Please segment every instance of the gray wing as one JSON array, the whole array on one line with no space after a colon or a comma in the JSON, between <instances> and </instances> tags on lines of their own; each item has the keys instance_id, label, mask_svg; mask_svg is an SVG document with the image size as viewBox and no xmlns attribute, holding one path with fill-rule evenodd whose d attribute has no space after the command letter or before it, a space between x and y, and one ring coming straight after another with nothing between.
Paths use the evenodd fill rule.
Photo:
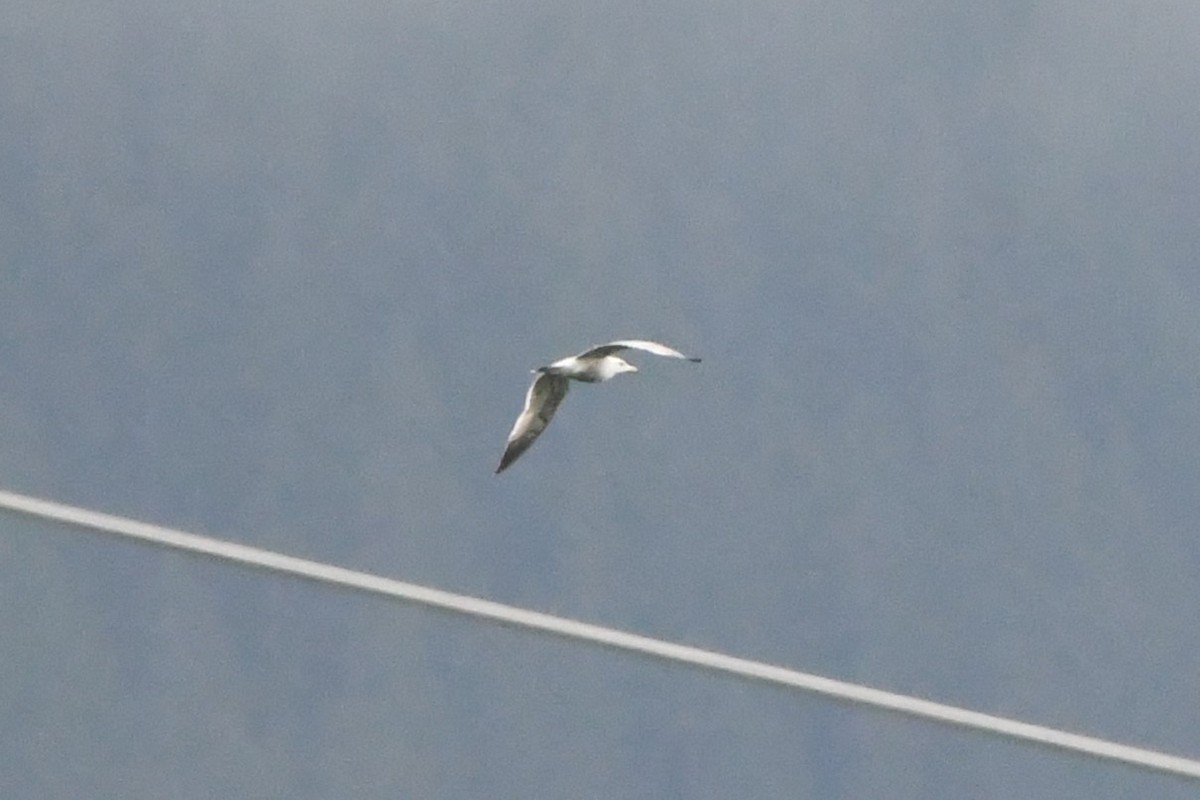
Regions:
<instances>
[{"instance_id":1,"label":"gray wing","mask_svg":"<svg viewBox=\"0 0 1200 800\"><path fill-rule=\"evenodd\" d=\"M579 354L578 358L583 359L601 358L628 349L642 350L656 355L684 359L694 362L700 362L702 359L689 357L682 353L666 345L656 342L644 340L620 340L595 347Z\"/></svg>"},{"instance_id":2,"label":"gray wing","mask_svg":"<svg viewBox=\"0 0 1200 800\"><path fill-rule=\"evenodd\" d=\"M497 474L504 470L529 448L548 425L567 392L569 387L568 378L542 373L535 378L527 393L524 407L508 437L506 449L496 470Z\"/></svg>"}]
</instances>

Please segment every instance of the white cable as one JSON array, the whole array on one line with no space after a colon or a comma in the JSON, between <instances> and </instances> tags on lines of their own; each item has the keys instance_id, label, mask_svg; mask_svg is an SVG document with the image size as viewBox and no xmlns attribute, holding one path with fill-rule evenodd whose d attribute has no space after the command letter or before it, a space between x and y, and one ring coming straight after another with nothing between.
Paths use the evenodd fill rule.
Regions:
<instances>
[{"instance_id":1,"label":"white cable","mask_svg":"<svg viewBox=\"0 0 1200 800\"><path fill-rule=\"evenodd\" d=\"M351 588L525 628L811 692L851 702L1142 767L1200 780L1200 761L1153 751L804 673L719 653L377 576L224 541L0 490L0 508L33 516Z\"/></svg>"}]
</instances>

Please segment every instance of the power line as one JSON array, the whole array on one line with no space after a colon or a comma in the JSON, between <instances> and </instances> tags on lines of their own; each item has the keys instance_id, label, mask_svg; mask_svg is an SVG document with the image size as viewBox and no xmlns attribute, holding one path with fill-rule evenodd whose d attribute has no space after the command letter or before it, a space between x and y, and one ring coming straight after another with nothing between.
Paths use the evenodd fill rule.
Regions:
<instances>
[{"instance_id":1,"label":"power line","mask_svg":"<svg viewBox=\"0 0 1200 800\"><path fill-rule=\"evenodd\" d=\"M1194 779L1200 779L1200 761L1077 734L827 678L707 650L408 583L120 517L0 490L0 508L27 515L111 534L424 605L504 624L654 657L917 717Z\"/></svg>"}]
</instances>

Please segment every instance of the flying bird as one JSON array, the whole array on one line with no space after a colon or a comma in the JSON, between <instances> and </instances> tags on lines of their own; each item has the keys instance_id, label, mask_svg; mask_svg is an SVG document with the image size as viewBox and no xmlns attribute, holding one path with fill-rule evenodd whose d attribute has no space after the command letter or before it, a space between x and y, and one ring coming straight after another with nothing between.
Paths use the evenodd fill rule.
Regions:
<instances>
[{"instance_id":1,"label":"flying bird","mask_svg":"<svg viewBox=\"0 0 1200 800\"><path fill-rule=\"evenodd\" d=\"M691 358L672 348L657 342L641 340L619 340L595 347L577 355L564 358L533 370L536 375L526 395L524 406L508 437L505 451L495 472L502 472L530 447L547 426L567 393L570 380L592 383L605 382L616 375L626 372L638 372L637 368L615 354L628 349L642 350L656 355L700 362L700 358Z\"/></svg>"}]
</instances>

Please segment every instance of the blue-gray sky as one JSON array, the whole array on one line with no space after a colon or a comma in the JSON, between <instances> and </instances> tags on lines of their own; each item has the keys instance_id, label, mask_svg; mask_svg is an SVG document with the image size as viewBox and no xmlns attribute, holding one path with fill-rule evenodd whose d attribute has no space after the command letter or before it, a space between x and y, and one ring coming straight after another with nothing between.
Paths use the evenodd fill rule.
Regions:
<instances>
[{"instance_id":1,"label":"blue-gray sky","mask_svg":"<svg viewBox=\"0 0 1200 800\"><path fill-rule=\"evenodd\" d=\"M1189 2L1024 2L997 6L923 2L455 3L86 3L19 3L0 23L0 486L1022 719L1194 756L1200 753L1200 459L1200 10ZM1194 785L793 695L0 516L0 795L13 798L124 797L1191 797ZM611 338L659 338L705 359L698 367L642 357L643 373L573 392L545 436L506 474L491 475L534 366Z\"/></svg>"}]
</instances>

